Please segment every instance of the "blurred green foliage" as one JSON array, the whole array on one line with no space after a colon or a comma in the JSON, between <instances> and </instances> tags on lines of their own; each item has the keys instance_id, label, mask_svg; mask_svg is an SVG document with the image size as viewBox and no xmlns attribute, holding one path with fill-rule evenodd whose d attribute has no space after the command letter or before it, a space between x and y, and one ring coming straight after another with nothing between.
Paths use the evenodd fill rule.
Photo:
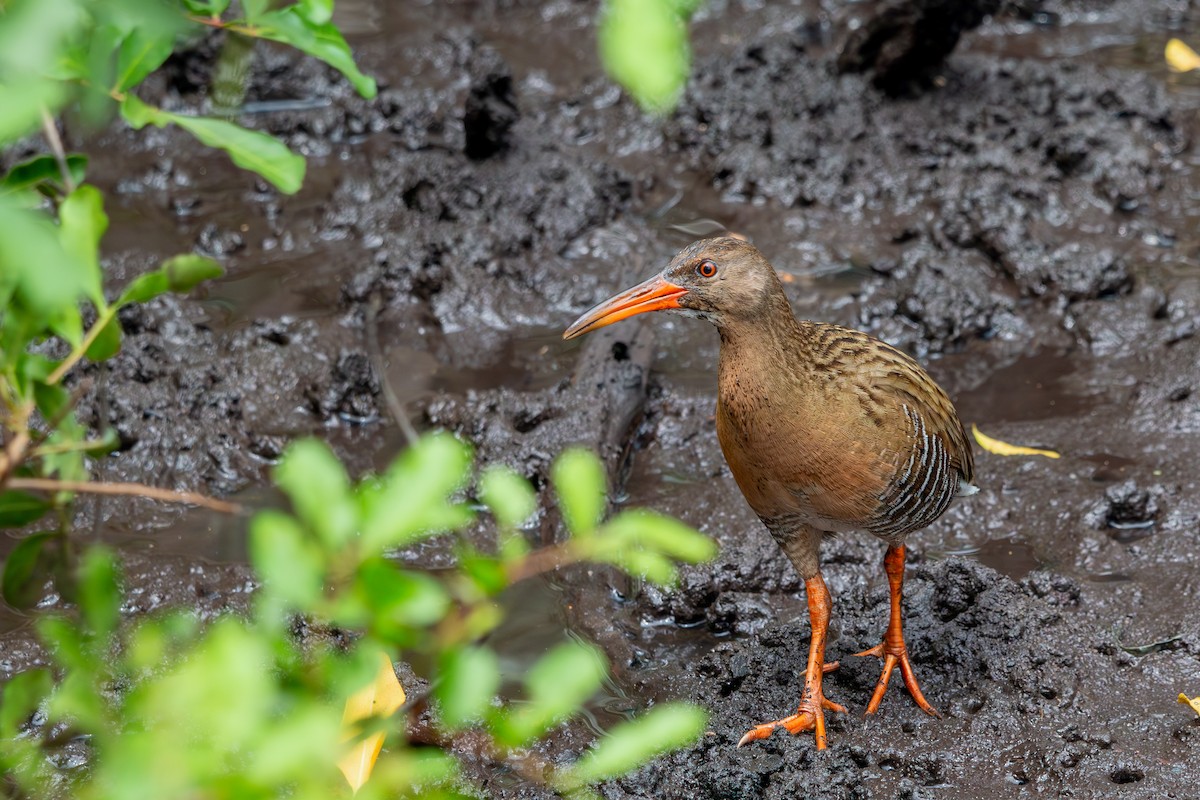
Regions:
<instances>
[{"instance_id":1,"label":"blurred green foliage","mask_svg":"<svg viewBox=\"0 0 1200 800\"><path fill-rule=\"evenodd\" d=\"M429 698L413 697L396 721L366 720L359 734L386 729L388 743L360 797L458 797L471 783L447 748L459 731L487 738L486 754L499 765L525 748L581 709L607 679L607 663L598 649L569 637L542 656L522 678L518 699L500 701L500 660L484 638L502 619L495 597L513 581L599 553L634 570L647 559L692 561L713 556L713 542L676 522L637 511L623 511L605 524L595 512L605 495L603 470L594 456L573 450L559 459L554 470L560 514L586 526L549 551L517 552L501 545L536 508L526 480L503 468L489 468L478 481L497 530L495 545L480 550L459 536L459 562L473 565L435 577L387 559L390 549L473 525L478 514L463 493L474 473L468 447L443 433L422 438L386 471L353 484L327 446L312 440L292 444L274 473L293 510L260 512L251 523L251 563L261 582L249 616L226 616L204 626L186 611L122 623L120 579L113 553L100 547L89 550L79 567L78 615L41 617L36 629L53 656L53 666L17 675L5 688L0 713L0 767L25 797L123 798L324 798L350 795L336 762L356 739L346 739L341 710L347 698L374 679L379 651L432 665L433 730L422 728L418 712ZM659 753L694 742L707 723L703 711L668 702L602 736L575 764L539 765L536 779L567 795L585 795L589 784L628 772ZM65 743L83 739L90 753L88 769L65 771L51 765ZM292 633L297 614L319 633L301 645Z\"/></svg>"},{"instance_id":2,"label":"blurred green foliage","mask_svg":"<svg viewBox=\"0 0 1200 800\"><path fill-rule=\"evenodd\" d=\"M687 34L687 24L702 0L606 0L601 13L599 35L601 58L607 70L635 99L644 110L663 114L673 109L677 103L689 74L691 54Z\"/></svg>"},{"instance_id":3,"label":"blurred green foliage","mask_svg":"<svg viewBox=\"0 0 1200 800\"><path fill-rule=\"evenodd\" d=\"M547 733L582 707L606 679L607 665L599 650L570 638L544 655L520 680L519 700L502 703L500 661L485 639L503 617L495 597L513 583L579 560L603 561L660 584L675 580L678 564L711 558L714 545L684 524L646 511L626 510L605 522L605 472L592 454L570 450L554 464L552 479L569 538L554 547L532 552L519 527L538 509L533 490L523 478L496 466L475 475L471 450L447 434L424 437L383 472L353 483L328 448L314 440L294 443L278 466L274 479L291 500L291 512L263 511L250 524L251 563L261 583L248 617L227 616L203 626L187 611L123 621L120 571L114 554L101 546L82 551L67 531L73 484L88 479L87 459L117 446L111 430L93 436L76 420L65 377L84 360L103 361L120 352L120 308L191 288L222 273L213 260L185 252L118 288L105 285L99 249L108 224L102 192L85 183L89 160L61 148L58 119L95 127L118 115L133 128L175 125L290 194L300 189L305 161L276 139L221 118L161 109L138 97L137 87L199 30L220 29L239 43L265 38L291 45L336 67L365 98L375 95L375 82L360 72L332 20L333 0L240 0L0 0L0 148L42 132L50 152L11 166L0 178L0 529L50 522L23 537L4 562L1 585L6 602L27 608L38 599L48 576L74 612L39 616L35 626L54 663L13 677L0 699L0 761L6 796L95 798L326 797L349 794L336 761L359 738L385 728L390 744L360 795L371 797L456 797L463 786L460 765L445 749L461 731L486 737L488 757L501 764ZM690 743L706 724L702 711L666 703L603 737L576 764L541 765L537 778L566 795L588 795L588 785L634 768L659 752ZM346 699L374 678L380 651L433 665L431 694L412 698L400 721L367 720L348 741L341 714ZM496 526L495 545L481 550L459 537L458 568L438 576L405 568L387 554L440 533L460 532L480 521L463 494L473 484ZM633 89L642 102L664 109L686 73L685 5L669 4L652 45L664 53ZM620 38L643 34L637 4L616 3L635 17L605 17ZM55 768L64 749L86 749L86 770ZM636 55L610 42L618 76L638 67ZM318 634L301 643L293 633L298 617ZM417 711L432 701L434 726L421 725Z\"/></svg>"},{"instance_id":4,"label":"blurred green foliage","mask_svg":"<svg viewBox=\"0 0 1200 800\"><path fill-rule=\"evenodd\" d=\"M118 441L111 430L92 438L73 416L74 400L62 380L81 361L105 361L120 351L122 332L117 314L124 305L146 302L165 292L184 292L222 272L217 262L194 254L180 254L116 291L106 293L99 248L108 223L102 192L85 182L89 160L84 155L64 152L59 140L59 116L83 127L103 124L118 114L132 127L175 125L210 146L226 151L236 165L257 173L287 194L299 191L305 171L305 160L272 136L240 127L229 120L168 111L146 103L136 95L137 87L194 34L220 28L234 42L268 39L288 43L333 65L366 97L375 96L375 83L355 66L348 45L332 23L332 0L308 0L287 4L250 0L234 5L224 0L0 0L0 149L41 131L50 152L13 165L0 178L0 420L4 446L0 453L0 528L30 525L58 510L52 530L26 537L5 564L1 587L7 601L24 607L42 577L54 574L65 597L73 597L71 561L75 553L62 525L73 493L63 490L36 495L14 485L31 478L75 482L87 480L86 457L110 451Z\"/></svg>"},{"instance_id":5,"label":"blurred green foliage","mask_svg":"<svg viewBox=\"0 0 1200 800\"><path fill-rule=\"evenodd\" d=\"M239 166L257 172L286 194L297 192L304 176L304 160L271 136L211 118L189 114L170 113L139 101L135 88L169 58L181 41L208 28L224 30L231 37L274 40L294 47L335 67L368 99L376 95L375 81L358 70L346 41L331 21L333 0L308 0L282 5L262 0L245 0L233 5L227 0L5 0L0 3L0 135L0 147L34 131L43 124L45 116L67 111L84 124L99 125L118 113L136 129L148 124L180 126L208 146L224 149Z\"/></svg>"}]
</instances>

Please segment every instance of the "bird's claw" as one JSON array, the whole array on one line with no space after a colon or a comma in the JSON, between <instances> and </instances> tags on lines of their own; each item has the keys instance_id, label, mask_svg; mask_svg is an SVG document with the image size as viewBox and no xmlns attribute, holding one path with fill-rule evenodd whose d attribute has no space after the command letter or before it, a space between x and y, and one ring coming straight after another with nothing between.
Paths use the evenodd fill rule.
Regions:
<instances>
[{"instance_id":1,"label":"bird's claw","mask_svg":"<svg viewBox=\"0 0 1200 800\"><path fill-rule=\"evenodd\" d=\"M869 715L876 713L886 692L891 675L896 666L899 666L906 687L920 709L931 716L941 719L941 714L925 699L917 681L905 647L902 643L897 647L888 647L885 641L875 646L856 654L855 657L876 656L884 659L883 667L873 695L865 713Z\"/></svg>"},{"instance_id":2,"label":"bird's claw","mask_svg":"<svg viewBox=\"0 0 1200 800\"><path fill-rule=\"evenodd\" d=\"M827 749L824 720L824 710L846 713L846 708L827 699L819 691L813 696L807 696L800 701L797 713L781 719L757 725L741 737L737 746L741 747L751 742L767 738L778 728L784 728L790 735L809 730L814 730L816 745L819 750ZM823 672L829 672L838 667L837 661L823 666Z\"/></svg>"}]
</instances>

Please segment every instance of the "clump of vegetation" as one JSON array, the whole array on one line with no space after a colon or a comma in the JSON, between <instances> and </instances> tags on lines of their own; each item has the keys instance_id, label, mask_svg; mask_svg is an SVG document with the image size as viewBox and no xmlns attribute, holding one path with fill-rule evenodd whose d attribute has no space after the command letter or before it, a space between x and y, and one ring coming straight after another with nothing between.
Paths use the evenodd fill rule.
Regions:
<instances>
[{"instance_id":1,"label":"clump of vegetation","mask_svg":"<svg viewBox=\"0 0 1200 800\"><path fill-rule=\"evenodd\" d=\"M111 431L92 439L73 416L74 400L62 383L69 371L84 360L98 362L113 357L122 346L118 309L170 291L183 292L222 273L216 261L193 254L178 255L115 293L105 293L99 246L108 223L101 191L86 183L87 157L63 152L57 117L69 115L81 125L98 125L118 114L133 127L177 125L207 145L225 150L236 164L259 174L287 194L300 189L306 162L277 139L223 119L164 111L138 98L137 87L167 60L183 37L215 28L227 30L230 40L269 39L287 43L336 67L367 97L375 96L375 82L358 71L346 42L331 22L332 0L308 0L275 8L269 0L243 0L231 13L230 0L0 0L0 147L11 145L40 129L51 152L16 165L0 177L0 416L5 445L0 455L0 527L23 526L59 510L56 530L26 539L6 564L5 598L21 605L21 578L30 576L35 563L61 562L72 552L65 539L65 510L75 492L105 490L86 485L85 455L102 453L116 445ZM69 581L59 588L70 596Z\"/></svg>"},{"instance_id":2,"label":"clump of vegetation","mask_svg":"<svg viewBox=\"0 0 1200 800\"><path fill-rule=\"evenodd\" d=\"M519 528L537 506L527 481L502 467L476 473L470 448L444 433L418 439L386 472L353 483L328 448L314 440L294 443L274 471L292 511L262 511L250 523L251 564L261 583L250 613L203 624L185 610L138 620L123 619L119 560L102 545L77 552L70 530L71 504L78 492L132 493L232 510L223 501L150 487L90 482L86 461L116 445L112 431L90 432L74 417L74 404L87 385L66 380L79 364L113 358L123 343L118 310L168 292L185 292L222 272L215 260L184 252L117 289L105 286L99 247L108 223L101 191L86 183L87 157L63 150L58 117L98 126L117 114L132 127L176 125L289 194L301 187L305 162L277 139L230 122L228 106L215 117L164 110L138 97L137 88L191 33L222 28L237 59L245 57L247 40L268 39L291 45L339 69L365 98L375 95L375 82L360 72L332 20L333 0L239 0L0 0L0 146L11 146L40 131L50 152L13 166L0 179L0 528L45 527L22 538L3 564L4 599L28 607L52 577L71 612L40 615L35 625L53 664L17 675L4 687L0 707L0 765L7 797L338 797L356 789L366 797L452 797L474 793L448 746L466 735L491 759L567 795L587 795L591 785L695 739L705 723L702 711L668 703L610 732L573 764L541 764L527 748L583 706L607 676L606 660L595 647L568 638L520 677L517 699L502 702L500 661L485 640L503 617L496 596L515 582L582 560L609 563L656 583L673 582L678 564L712 557L713 543L681 523L646 511L626 510L605 522L604 470L593 455L571 450L555 462L552 479L569 538L554 547L532 552ZM485 508L497 533L494 546L478 549L460 535L457 568L435 576L407 568L388 557L395 549L480 524ZM375 703L374 688L395 680L391 661L398 658L430 665L431 693ZM58 755L84 742L87 769L58 768ZM298 640L295 621L328 634ZM346 755L363 751L357 769L347 768Z\"/></svg>"},{"instance_id":3,"label":"clump of vegetation","mask_svg":"<svg viewBox=\"0 0 1200 800\"><path fill-rule=\"evenodd\" d=\"M389 743L359 794L365 797L457 797L471 790L448 746L460 735L470 735L490 761L510 762L528 778L571 796L587 794L587 785L627 772L660 752L686 745L703 731L705 713L686 704L664 704L613 730L572 765L541 764L526 748L581 708L607 677L606 659L596 648L570 637L544 655L523 677L518 700L500 702L500 660L483 639L503 618L495 597L515 581L584 559L607 562L658 583L674 580L677 561L694 562L713 556L712 542L679 522L642 510L627 510L602 523L605 501L603 468L591 453L570 450L558 459L552 473L558 504L572 536L553 548L531 552L519 528L537 507L527 481L504 468L490 468L477 477L478 493L496 524L495 546L482 550L458 538L458 568L439 576L406 568L387 557L388 552L440 533L462 531L477 520L477 507L462 494L473 478L470 448L447 434L432 434L418 441L383 473L353 484L326 445L308 439L291 446L274 473L294 511L260 511L250 526L251 565L262 582L249 617L228 616L204 627L185 611L122 625L119 573L113 554L100 546L87 551L79 567L78 616L43 616L36 628L54 658L53 668L22 672L5 687L0 715L0 766L23 794L33 798L297 797L325 798L350 794L338 762L357 740L384 731ZM397 654L432 665L433 726L418 719L424 697L411 698L396 720L369 717L346 729L342 708L379 670L379 653ZM93 755L87 771L57 771L49 765L64 743L85 736ZM357 632L347 645L342 634L300 645L291 631L298 616L317 629Z\"/></svg>"}]
</instances>

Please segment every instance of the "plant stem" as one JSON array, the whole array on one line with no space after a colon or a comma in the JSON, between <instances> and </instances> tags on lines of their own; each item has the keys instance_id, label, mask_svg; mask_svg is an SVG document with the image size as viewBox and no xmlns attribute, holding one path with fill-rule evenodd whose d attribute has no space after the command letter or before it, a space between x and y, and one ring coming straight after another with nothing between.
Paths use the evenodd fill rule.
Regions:
<instances>
[{"instance_id":1,"label":"plant stem","mask_svg":"<svg viewBox=\"0 0 1200 800\"><path fill-rule=\"evenodd\" d=\"M385 399L386 406L405 437L410 447L415 445L419 437L404 408L393 390L385 372L384 360L378 337L378 314L382 303L379 293L375 292L371 296L367 311L365 324L369 358Z\"/></svg>"},{"instance_id":2,"label":"plant stem","mask_svg":"<svg viewBox=\"0 0 1200 800\"><path fill-rule=\"evenodd\" d=\"M506 571L509 584L515 583L543 573L552 571L561 567L581 560L581 554L574 541L569 541L544 548L533 552L521 561L510 566Z\"/></svg>"},{"instance_id":3,"label":"plant stem","mask_svg":"<svg viewBox=\"0 0 1200 800\"><path fill-rule=\"evenodd\" d=\"M105 495L136 496L176 503L196 505L224 513L236 514L244 510L241 505L208 497L197 493L176 491L134 483L112 483L81 481L68 481L40 478L13 478L8 481L8 487L15 489L27 489L51 492L64 491Z\"/></svg>"},{"instance_id":4,"label":"plant stem","mask_svg":"<svg viewBox=\"0 0 1200 800\"><path fill-rule=\"evenodd\" d=\"M91 439L74 442L63 442L52 445L46 445L34 448L30 453L30 457L40 457L52 454L76 451L85 451L99 449L110 444L110 440L100 439Z\"/></svg>"},{"instance_id":5,"label":"plant stem","mask_svg":"<svg viewBox=\"0 0 1200 800\"><path fill-rule=\"evenodd\" d=\"M43 132L54 155L61 173L66 194L71 194L76 188L67 163L64 148L55 122L48 109L43 106L41 110Z\"/></svg>"},{"instance_id":6,"label":"plant stem","mask_svg":"<svg viewBox=\"0 0 1200 800\"><path fill-rule=\"evenodd\" d=\"M114 304L101 311L97 319L93 324L79 345L74 348L68 356L45 380L45 385L55 385L83 356L102 330L116 315L118 307Z\"/></svg>"},{"instance_id":7,"label":"plant stem","mask_svg":"<svg viewBox=\"0 0 1200 800\"><path fill-rule=\"evenodd\" d=\"M30 401L19 407L9 427L14 432L14 436L0 454L0 488L10 482L9 478L13 470L24 460L26 451L30 442L30 432L28 426L35 405Z\"/></svg>"}]
</instances>

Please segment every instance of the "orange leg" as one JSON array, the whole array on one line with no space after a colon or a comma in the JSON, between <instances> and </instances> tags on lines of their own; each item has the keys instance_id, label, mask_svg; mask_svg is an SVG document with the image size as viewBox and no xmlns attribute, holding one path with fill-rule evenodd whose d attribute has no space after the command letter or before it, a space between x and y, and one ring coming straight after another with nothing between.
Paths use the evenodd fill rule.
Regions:
<instances>
[{"instance_id":1,"label":"orange leg","mask_svg":"<svg viewBox=\"0 0 1200 800\"><path fill-rule=\"evenodd\" d=\"M860 653L855 656L876 656L884 659L883 669L866 713L871 715L877 711L886 691L890 677L895 667L899 665L906 688L921 709L928 714L935 717L941 716L925 699L920 689L906 651L902 630L902 594L905 563L905 545L893 545L888 548L884 560L884 565L890 588L890 617L883 643Z\"/></svg>"},{"instance_id":2,"label":"orange leg","mask_svg":"<svg viewBox=\"0 0 1200 800\"><path fill-rule=\"evenodd\" d=\"M755 726L740 739L738 746L770 736L776 728L783 728L792 734L813 729L817 748L821 751L827 747L824 711L829 710L845 713L845 707L825 699L822 690L823 675L837 668L837 662L826 664L823 659L831 606L831 597L820 573L805 582L812 632L803 693L797 713L785 718Z\"/></svg>"}]
</instances>

